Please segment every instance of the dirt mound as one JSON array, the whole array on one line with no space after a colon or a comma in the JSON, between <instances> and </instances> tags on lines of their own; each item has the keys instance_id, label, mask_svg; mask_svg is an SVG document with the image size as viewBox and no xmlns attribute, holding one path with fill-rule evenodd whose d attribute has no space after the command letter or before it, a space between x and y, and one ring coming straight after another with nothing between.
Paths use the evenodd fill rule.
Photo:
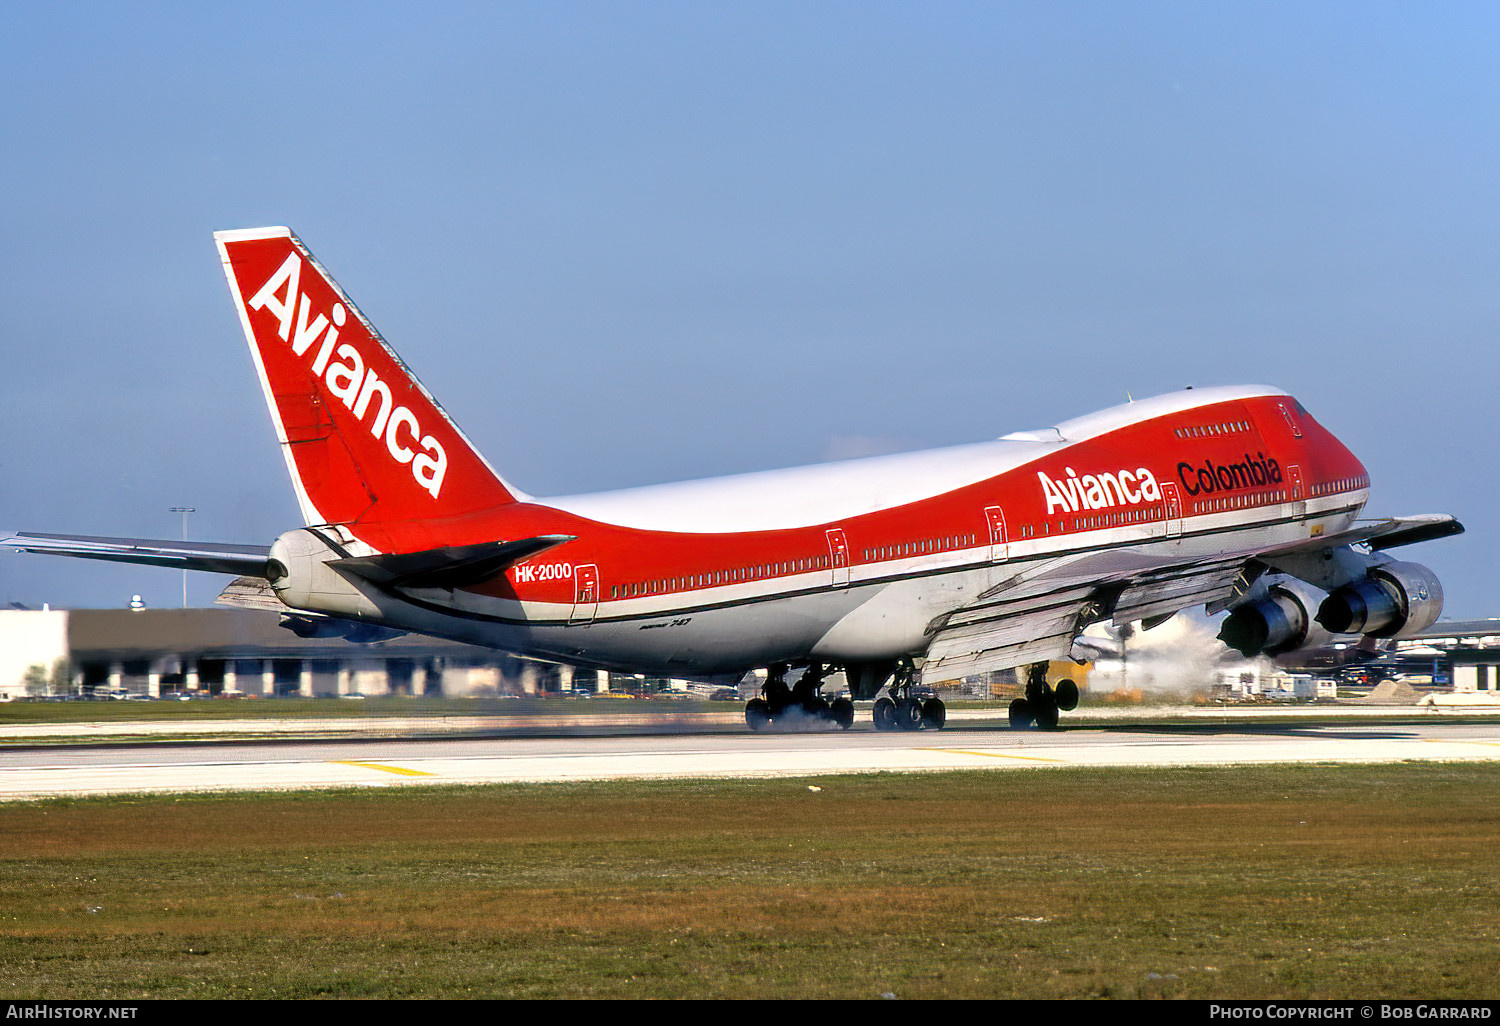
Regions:
<instances>
[{"instance_id":1,"label":"dirt mound","mask_svg":"<svg viewBox=\"0 0 1500 1026\"><path fill-rule=\"evenodd\" d=\"M1403 681L1386 680L1376 685L1364 700L1371 704L1394 705L1413 705L1421 700L1422 694Z\"/></svg>"}]
</instances>

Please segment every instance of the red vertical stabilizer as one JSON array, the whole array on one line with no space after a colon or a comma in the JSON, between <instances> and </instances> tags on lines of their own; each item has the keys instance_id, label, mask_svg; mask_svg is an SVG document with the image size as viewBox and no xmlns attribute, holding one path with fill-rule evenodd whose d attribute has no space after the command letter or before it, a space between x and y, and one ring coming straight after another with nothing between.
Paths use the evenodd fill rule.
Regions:
<instances>
[{"instance_id":1,"label":"red vertical stabilizer","mask_svg":"<svg viewBox=\"0 0 1500 1026\"><path fill-rule=\"evenodd\" d=\"M384 549L401 543L401 524L411 524L414 545L430 540L418 523L466 516L518 501L519 495L498 476L297 237L285 226L220 232L214 235L307 525L343 525L354 535Z\"/></svg>"}]
</instances>

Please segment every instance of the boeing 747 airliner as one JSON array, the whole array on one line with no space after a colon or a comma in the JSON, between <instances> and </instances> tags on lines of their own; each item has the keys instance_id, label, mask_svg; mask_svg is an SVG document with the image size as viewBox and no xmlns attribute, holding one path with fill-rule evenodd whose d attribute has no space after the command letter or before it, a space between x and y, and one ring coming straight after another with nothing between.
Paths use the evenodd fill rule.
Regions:
<instances>
[{"instance_id":1,"label":"boeing 747 airliner","mask_svg":"<svg viewBox=\"0 0 1500 1026\"><path fill-rule=\"evenodd\" d=\"M1287 393L1261 385L1194 389L1146 399L1044 428L951 448L605 493L541 499L527 495L491 467L293 232L281 227L218 232L219 252L305 522L265 547L23 533L4 540L16 549L233 574L228 600L275 609L295 632L367 640L416 631L584 667L693 679L768 669L764 695L748 704L746 721L760 729L798 711L850 726L853 702L822 697L823 675L841 669L853 699L874 699L877 728L941 727L946 710L922 685L1009 667L1026 667L1026 696L1012 704L1012 724L1050 727L1078 698L1070 681L1051 686L1036 667L1069 656L1082 630L1098 621L1155 623L1192 605L1227 614L1220 637L1244 654L1276 654L1322 643L1330 633L1400 638L1428 627L1442 611L1442 586L1427 567L1390 558L1387 549L1463 531L1446 514L1360 521L1370 482L1359 460Z\"/></svg>"}]
</instances>

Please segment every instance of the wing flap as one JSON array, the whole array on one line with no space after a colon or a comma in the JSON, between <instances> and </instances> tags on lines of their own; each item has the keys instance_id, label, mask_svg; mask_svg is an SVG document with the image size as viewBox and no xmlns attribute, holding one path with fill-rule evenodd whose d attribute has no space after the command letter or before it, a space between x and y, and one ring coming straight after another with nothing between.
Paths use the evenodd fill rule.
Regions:
<instances>
[{"instance_id":1,"label":"wing flap","mask_svg":"<svg viewBox=\"0 0 1500 1026\"><path fill-rule=\"evenodd\" d=\"M1245 562L1237 559L1232 561L1202 565L1173 576L1161 575L1131 582L1122 592L1113 609L1112 620L1118 627L1131 622L1170 616L1183 609L1196 605L1208 605L1233 593Z\"/></svg>"},{"instance_id":2,"label":"wing flap","mask_svg":"<svg viewBox=\"0 0 1500 1026\"><path fill-rule=\"evenodd\" d=\"M216 604L239 608L278 612L284 612L287 608L276 595L269 582L265 578L250 576L242 576L233 581L221 591L215 600Z\"/></svg>"},{"instance_id":3,"label":"wing flap","mask_svg":"<svg viewBox=\"0 0 1500 1026\"><path fill-rule=\"evenodd\" d=\"M930 627L933 636L922 670L924 682L944 680L1072 656L1078 635L1089 623L1110 620L1118 624L1171 614L1187 607L1214 601L1232 592L1248 558L1244 553L1227 558L1190 561L1146 570L1116 555L1106 562L1081 558L1062 559L1032 571L1019 586L993 588L982 601L937 619Z\"/></svg>"},{"instance_id":4,"label":"wing flap","mask_svg":"<svg viewBox=\"0 0 1500 1026\"><path fill-rule=\"evenodd\" d=\"M930 647L922 667L922 682L926 684L1019 666L1046 659L1066 658L1072 650L1078 607L1069 607L1062 610L1019 616L1002 621L964 626L940 632Z\"/></svg>"}]
</instances>

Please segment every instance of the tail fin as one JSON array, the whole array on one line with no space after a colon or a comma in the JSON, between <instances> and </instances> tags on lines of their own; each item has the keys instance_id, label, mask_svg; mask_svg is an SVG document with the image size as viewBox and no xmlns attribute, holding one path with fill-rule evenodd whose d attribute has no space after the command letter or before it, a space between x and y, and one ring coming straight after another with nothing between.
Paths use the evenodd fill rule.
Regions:
<instances>
[{"instance_id":1,"label":"tail fin","mask_svg":"<svg viewBox=\"0 0 1500 1026\"><path fill-rule=\"evenodd\" d=\"M366 526L390 544L392 524L457 517L525 499L496 474L297 237L285 226L219 232L214 234L307 526L344 525L358 538Z\"/></svg>"}]
</instances>

